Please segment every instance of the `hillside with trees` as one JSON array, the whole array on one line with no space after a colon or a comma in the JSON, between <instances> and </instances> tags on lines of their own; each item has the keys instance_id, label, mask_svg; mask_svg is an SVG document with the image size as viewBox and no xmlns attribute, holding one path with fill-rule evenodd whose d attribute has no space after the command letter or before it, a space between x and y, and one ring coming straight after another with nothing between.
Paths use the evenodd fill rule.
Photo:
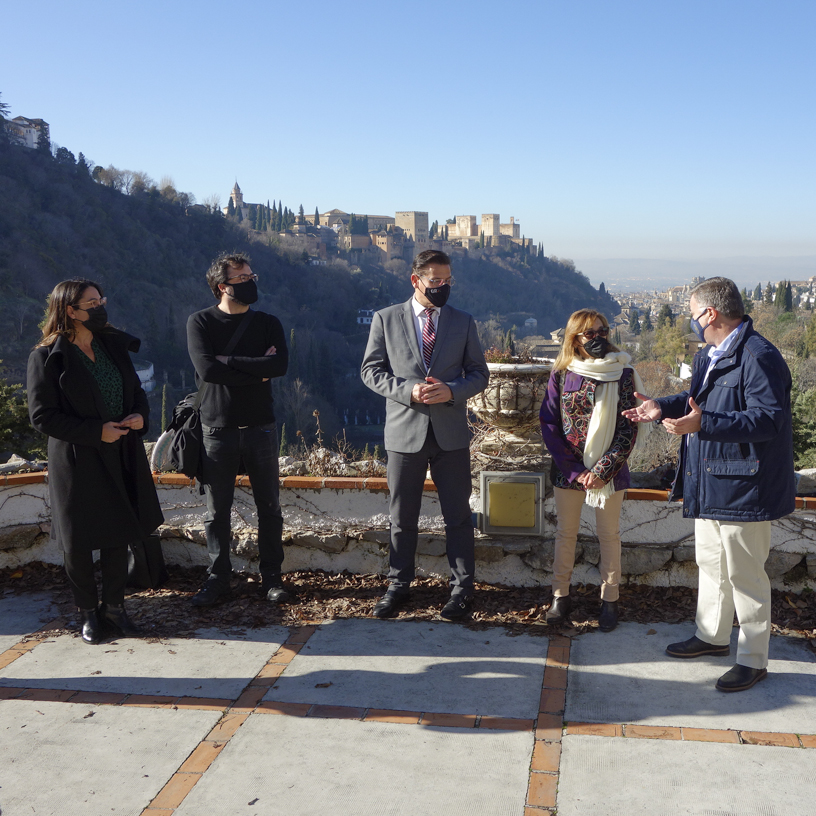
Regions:
<instances>
[{"instance_id":1,"label":"hillside with trees","mask_svg":"<svg viewBox=\"0 0 816 816\"><path fill-rule=\"evenodd\" d=\"M177 190L169 178L156 184L144 173L97 167L82 154L45 144L32 150L13 143L0 127L0 319L6 328L0 340L3 380L23 384L28 353L38 339L47 295L59 280L80 276L99 282L107 295L111 323L143 339L139 357L155 364L157 388L151 398L158 421L163 385L168 408L193 387L193 370L186 352L185 329L187 315L214 302L203 276L212 258L224 249L250 252L261 292L258 308L278 315L290 335L294 351L289 375L275 386L280 423L285 423L290 443L299 429L309 436L314 432L313 410L319 409L324 432L331 438L342 429L343 419L374 422L385 414L382 401L361 384L358 371L369 329L357 322L359 309L378 309L407 299L411 293L407 263L393 261L386 265L352 265L338 255L324 265L314 265L233 218L224 217L215 200L197 206L192 195ZM563 324L570 312L585 305L599 308L612 316L618 309L608 294L595 290L570 262L528 254L517 247L491 259L455 257L453 269L457 282L450 302L510 331L519 313L535 316L540 330L550 331ZM273 208L276 220L289 221L293 211L280 202Z\"/></svg>"}]
</instances>

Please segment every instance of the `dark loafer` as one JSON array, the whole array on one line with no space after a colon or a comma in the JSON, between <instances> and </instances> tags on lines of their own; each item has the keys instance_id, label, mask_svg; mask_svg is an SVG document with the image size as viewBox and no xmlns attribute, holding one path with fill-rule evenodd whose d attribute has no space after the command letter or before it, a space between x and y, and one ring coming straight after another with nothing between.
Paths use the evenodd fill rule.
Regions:
<instances>
[{"instance_id":1,"label":"dark loafer","mask_svg":"<svg viewBox=\"0 0 816 816\"><path fill-rule=\"evenodd\" d=\"M440 614L442 618L449 620L457 620L463 618L471 611L473 604L473 596L462 593L452 595L441 611Z\"/></svg>"},{"instance_id":2,"label":"dark loafer","mask_svg":"<svg viewBox=\"0 0 816 816\"><path fill-rule=\"evenodd\" d=\"M103 603L99 609L99 616L104 626L118 636L123 637L137 637L141 635L141 631L128 617L124 607L119 607L109 606Z\"/></svg>"},{"instance_id":3,"label":"dark loafer","mask_svg":"<svg viewBox=\"0 0 816 816\"><path fill-rule=\"evenodd\" d=\"M201 588L191 599L191 605L198 607L206 607L214 605L219 599L223 599L229 592L229 586L213 580L207 580Z\"/></svg>"},{"instance_id":4,"label":"dark loafer","mask_svg":"<svg viewBox=\"0 0 816 816\"><path fill-rule=\"evenodd\" d=\"M396 592L388 591L375 605L373 611L373 616L379 618L388 618L393 616L397 613L398 609L406 603L410 596L408 592Z\"/></svg>"},{"instance_id":5,"label":"dark loafer","mask_svg":"<svg viewBox=\"0 0 816 816\"><path fill-rule=\"evenodd\" d=\"M599 616L599 629L603 632L609 632L615 629L618 624L618 601L602 601L602 604Z\"/></svg>"},{"instance_id":6,"label":"dark loafer","mask_svg":"<svg viewBox=\"0 0 816 816\"><path fill-rule=\"evenodd\" d=\"M100 643L102 637L101 626L96 608L89 610L80 610L80 617L82 625L81 630L81 637L83 641L88 644L95 645Z\"/></svg>"},{"instance_id":7,"label":"dark loafer","mask_svg":"<svg viewBox=\"0 0 816 816\"><path fill-rule=\"evenodd\" d=\"M545 623L553 625L560 624L568 620L572 609L572 601L571 596L555 596L550 607L545 614Z\"/></svg>"},{"instance_id":8,"label":"dark loafer","mask_svg":"<svg viewBox=\"0 0 816 816\"><path fill-rule=\"evenodd\" d=\"M694 658L706 655L721 656L728 656L730 653L730 646L726 645L720 646L708 643L694 636L685 641L671 644L664 650L668 656L679 658Z\"/></svg>"},{"instance_id":9,"label":"dark loafer","mask_svg":"<svg viewBox=\"0 0 816 816\"><path fill-rule=\"evenodd\" d=\"M756 669L737 664L720 678L715 685L716 689L725 692L737 692L749 689L762 680L766 678L768 674L767 669Z\"/></svg>"}]
</instances>

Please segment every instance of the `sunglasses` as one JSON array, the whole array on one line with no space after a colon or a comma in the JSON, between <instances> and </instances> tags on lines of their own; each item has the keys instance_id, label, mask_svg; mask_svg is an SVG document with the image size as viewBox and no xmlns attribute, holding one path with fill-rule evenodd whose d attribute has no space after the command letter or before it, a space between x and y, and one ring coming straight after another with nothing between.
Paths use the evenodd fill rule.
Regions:
<instances>
[{"instance_id":1,"label":"sunglasses","mask_svg":"<svg viewBox=\"0 0 816 816\"><path fill-rule=\"evenodd\" d=\"M596 336L607 337L609 334L609 327L604 327L597 330L590 329L582 333L582 336L591 342Z\"/></svg>"}]
</instances>

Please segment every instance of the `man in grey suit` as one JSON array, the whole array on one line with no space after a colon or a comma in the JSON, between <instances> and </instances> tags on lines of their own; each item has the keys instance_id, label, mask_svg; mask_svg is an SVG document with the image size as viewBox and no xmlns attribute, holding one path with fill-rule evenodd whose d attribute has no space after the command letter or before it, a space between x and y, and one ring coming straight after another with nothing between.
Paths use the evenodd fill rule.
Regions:
<instances>
[{"instance_id":1,"label":"man in grey suit","mask_svg":"<svg viewBox=\"0 0 816 816\"><path fill-rule=\"evenodd\" d=\"M374 617L389 618L408 600L410 583L414 579L419 516L425 478L428 465L438 492L446 533L446 547L451 573L451 596L441 613L445 619L463 618L472 608L474 573L474 536L469 503L471 484L466 399L486 389L489 375L472 316L446 304L453 282L448 254L430 249L419 254L413 262L411 280L415 295L407 302L375 312L360 375L367 386L386 399L385 447L388 455L387 474L390 496L391 528L389 590L374 608Z\"/></svg>"}]
</instances>

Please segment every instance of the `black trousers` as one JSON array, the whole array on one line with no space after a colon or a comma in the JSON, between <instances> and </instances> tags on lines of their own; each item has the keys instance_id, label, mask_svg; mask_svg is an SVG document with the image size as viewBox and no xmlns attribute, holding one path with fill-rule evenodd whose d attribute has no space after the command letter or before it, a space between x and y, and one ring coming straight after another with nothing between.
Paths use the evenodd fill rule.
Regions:
<instances>
[{"instance_id":1,"label":"black trousers","mask_svg":"<svg viewBox=\"0 0 816 816\"><path fill-rule=\"evenodd\" d=\"M64 553L64 563L69 584L77 607L83 610L89 610L97 607L98 597L94 572L93 551ZM100 562L102 577L101 600L107 605L119 607L123 605L124 600L128 566L127 547L116 547L100 549Z\"/></svg>"},{"instance_id":2,"label":"black trousers","mask_svg":"<svg viewBox=\"0 0 816 816\"><path fill-rule=\"evenodd\" d=\"M415 573L415 557L418 535L418 523L426 473L429 466L432 478L436 486L445 526L447 555L451 572L451 594L470 593L473 589L475 565L474 548L474 530L469 502L471 491L470 456L468 448L446 451L439 446L430 425L422 450L416 453L404 453L388 451L387 477L390 494L389 505L391 528L389 580L394 591L407 592Z\"/></svg>"},{"instance_id":3,"label":"black trousers","mask_svg":"<svg viewBox=\"0 0 816 816\"><path fill-rule=\"evenodd\" d=\"M282 540L283 520L279 499L278 443L276 423L244 428L212 428L204 425L203 478L207 507L204 524L210 561L209 573L212 580L227 584L232 573L230 556L231 530L231 511L234 498L235 482L242 460L249 477L258 518L258 545L260 561L259 568L264 583L279 580L284 556Z\"/></svg>"}]
</instances>

